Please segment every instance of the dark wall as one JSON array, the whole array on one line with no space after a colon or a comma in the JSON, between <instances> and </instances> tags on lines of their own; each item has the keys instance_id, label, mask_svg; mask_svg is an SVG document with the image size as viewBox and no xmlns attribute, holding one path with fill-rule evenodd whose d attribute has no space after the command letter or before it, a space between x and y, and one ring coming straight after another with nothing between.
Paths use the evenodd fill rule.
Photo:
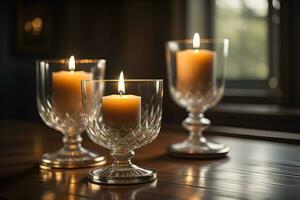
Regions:
<instances>
[{"instance_id":1,"label":"dark wall","mask_svg":"<svg viewBox=\"0 0 300 200\"><path fill-rule=\"evenodd\" d=\"M68 57L73 54L78 58L107 58L106 78L117 78L120 70L124 70L126 78L163 78L166 82L166 77L164 49L164 44L166 40L184 38L184 1L177 0L151 1L147 0L83 1L73 1L69 0L59 1L0 1L0 90L1 94L0 103L1 107L0 118L28 119L33 120L39 119L36 108L35 91L35 60L42 58L53 58ZM37 47L28 48L28 46L22 44L22 37L23 25L22 21L28 16L45 15L45 26L47 33L37 43ZM165 101L165 115L169 114L172 106L170 101ZM164 99L169 99L167 91ZM165 90L167 85L165 81Z\"/></svg>"},{"instance_id":2,"label":"dark wall","mask_svg":"<svg viewBox=\"0 0 300 200\"><path fill-rule=\"evenodd\" d=\"M0 89L1 95L0 102L1 108L0 115L3 119L3 117L34 118L34 113L36 109L34 105L35 99L34 94L35 96L35 81L34 76L35 72L34 65L34 59L28 57L18 56L14 55L13 50L14 37L12 35L15 27L14 20L14 13L11 8L11 4L3 1L1 1L0 12L0 58Z\"/></svg>"}]
</instances>

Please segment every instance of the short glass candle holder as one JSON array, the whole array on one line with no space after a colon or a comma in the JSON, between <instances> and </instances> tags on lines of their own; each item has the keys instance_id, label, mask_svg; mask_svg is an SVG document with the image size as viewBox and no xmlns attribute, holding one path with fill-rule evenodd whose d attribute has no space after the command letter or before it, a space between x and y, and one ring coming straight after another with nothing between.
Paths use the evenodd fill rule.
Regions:
<instances>
[{"instance_id":1,"label":"short glass candle holder","mask_svg":"<svg viewBox=\"0 0 300 200\"><path fill-rule=\"evenodd\" d=\"M135 155L134 150L150 143L156 138L161 128L162 108L163 84L163 80L125 80L124 82L116 80L82 81L83 105L85 114L84 119L88 135L95 143L110 150L112 156L114 160L113 164L107 167L104 167L90 171L88 177L91 182L105 184L121 185L142 183L154 180L157 176L155 170L141 168L133 164L130 159Z\"/></svg>"},{"instance_id":2,"label":"short glass candle holder","mask_svg":"<svg viewBox=\"0 0 300 200\"><path fill-rule=\"evenodd\" d=\"M189 113L188 118L182 122L182 126L189 131L189 136L185 141L168 146L168 153L173 156L183 157L204 158L223 157L229 152L229 147L208 141L201 133L207 129L210 124L210 120L204 117L204 112L218 103L222 97L224 92L224 70L227 58L229 41L226 39L204 39L200 41L200 37L196 33L193 40L186 40L170 41L166 43L166 52L168 79L171 96L178 105L186 109Z\"/></svg>"},{"instance_id":3,"label":"short glass candle holder","mask_svg":"<svg viewBox=\"0 0 300 200\"><path fill-rule=\"evenodd\" d=\"M37 103L38 111L43 121L50 127L62 133L63 135L63 148L53 153L47 153L43 155L40 161L40 166L43 168L78 168L96 166L105 164L105 160L103 156L97 154L89 151L81 146L82 139L81 134L85 129L82 116L81 80L103 79L105 71L105 60L101 59L99 60L83 59L75 61L74 56L69 59L51 60L40 60L36 62L37 68Z\"/></svg>"}]
</instances>

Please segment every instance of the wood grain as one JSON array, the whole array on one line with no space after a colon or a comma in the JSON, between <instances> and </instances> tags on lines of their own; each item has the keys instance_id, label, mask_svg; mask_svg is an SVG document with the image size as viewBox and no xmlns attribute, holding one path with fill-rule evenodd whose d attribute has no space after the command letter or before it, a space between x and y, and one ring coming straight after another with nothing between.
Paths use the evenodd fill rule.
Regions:
<instances>
[{"instance_id":1,"label":"wood grain","mask_svg":"<svg viewBox=\"0 0 300 200\"><path fill-rule=\"evenodd\" d=\"M57 150L61 145L61 135L45 125L37 123L12 121L0 121L0 198L9 199L157 199L183 199L300 199L300 146L296 144L291 144L242 138L219 136L208 136L212 140L224 143L232 148L227 158L216 160L188 160L171 158L165 155L166 145L182 140L187 135L182 132L163 130L154 142L136 151L136 157L132 160L137 165L156 169L158 173L158 179L151 183L128 186L109 186L92 184L88 182L86 175L90 169L60 170L40 170L37 163L43 153ZM84 135L84 146L103 154L108 155L108 151L94 144Z\"/></svg>"}]
</instances>

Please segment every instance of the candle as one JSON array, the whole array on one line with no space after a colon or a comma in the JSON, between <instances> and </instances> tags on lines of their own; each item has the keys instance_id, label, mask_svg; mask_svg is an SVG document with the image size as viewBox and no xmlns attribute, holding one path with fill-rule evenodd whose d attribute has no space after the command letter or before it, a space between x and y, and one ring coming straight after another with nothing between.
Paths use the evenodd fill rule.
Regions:
<instances>
[{"instance_id":1,"label":"candle","mask_svg":"<svg viewBox=\"0 0 300 200\"><path fill-rule=\"evenodd\" d=\"M125 95L125 86L123 72L121 72L118 85L118 90L119 94L116 94L102 97L102 106L103 118L105 122L109 125L114 128L133 128L140 123L141 117L141 97L134 95Z\"/></svg>"},{"instance_id":2,"label":"candle","mask_svg":"<svg viewBox=\"0 0 300 200\"><path fill-rule=\"evenodd\" d=\"M200 37L198 33L194 33L193 44L194 49L188 49L176 52L177 76L177 89L183 94L195 94L199 93L203 95L212 89L213 83L213 67L215 55L213 51L202 49L204 50L200 50Z\"/></svg>"},{"instance_id":3,"label":"candle","mask_svg":"<svg viewBox=\"0 0 300 200\"><path fill-rule=\"evenodd\" d=\"M92 73L81 71L75 71L75 59L72 55L69 60L69 71L61 71L52 73L52 98L54 110L57 115L64 115L68 112L68 115L78 114L82 112L81 84L81 80L92 80Z\"/></svg>"}]
</instances>

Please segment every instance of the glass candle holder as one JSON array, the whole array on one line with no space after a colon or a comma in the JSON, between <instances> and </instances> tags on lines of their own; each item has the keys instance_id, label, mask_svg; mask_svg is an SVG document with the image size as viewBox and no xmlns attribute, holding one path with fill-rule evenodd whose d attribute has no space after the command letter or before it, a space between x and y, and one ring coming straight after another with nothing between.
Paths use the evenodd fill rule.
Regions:
<instances>
[{"instance_id":1,"label":"glass candle holder","mask_svg":"<svg viewBox=\"0 0 300 200\"><path fill-rule=\"evenodd\" d=\"M199 35L195 34L194 40L186 40L170 41L166 43L166 54L169 89L173 100L180 106L186 109L189 113L188 117L182 122L182 126L189 131L189 136L185 141L168 146L168 153L173 156L186 157L205 158L225 156L229 151L229 147L222 144L218 144L208 141L201 133L207 129L210 124L210 120L204 117L204 112L218 103L222 97L224 92L224 69L228 55L229 41L226 39L204 39L200 41Z\"/></svg>"},{"instance_id":2,"label":"glass candle holder","mask_svg":"<svg viewBox=\"0 0 300 200\"><path fill-rule=\"evenodd\" d=\"M77 168L101 165L105 163L104 157L95 153L89 151L81 146L82 138L80 134L85 130L82 117L82 113L81 80L103 79L105 71L105 60L99 60L83 59L75 61L74 57L71 57L70 60L66 59L54 60L40 60L36 62L37 68L37 101L38 111L43 121L50 127L57 130L63 134L63 148L53 153L47 153L43 155L40 161L40 166L44 168Z\"/></svg>"},{"instance_id":3,"label":"glass candle holder","mask_svg":"<svg viewBox=\"0 0 300 200\"><path fill-rule=\"evenodd\" d=\"M83 103L85 124L88 135L95 143L110 150L112 156L114 160L112 165L90 171L88 177L93 183L122 185L125 184L134 184L148 182L156 179L156 173L154 170L141 168L133 164L130 159L134 156L134 150L152 142L157 136L161 127L163 84L163 80L125 80L124 85L120 84L122 81L121 78L119 83L118 80L92 81L82 81ZM126 86L126 94L125 92L125 84Z\"/></svg>"}]
</instances>

